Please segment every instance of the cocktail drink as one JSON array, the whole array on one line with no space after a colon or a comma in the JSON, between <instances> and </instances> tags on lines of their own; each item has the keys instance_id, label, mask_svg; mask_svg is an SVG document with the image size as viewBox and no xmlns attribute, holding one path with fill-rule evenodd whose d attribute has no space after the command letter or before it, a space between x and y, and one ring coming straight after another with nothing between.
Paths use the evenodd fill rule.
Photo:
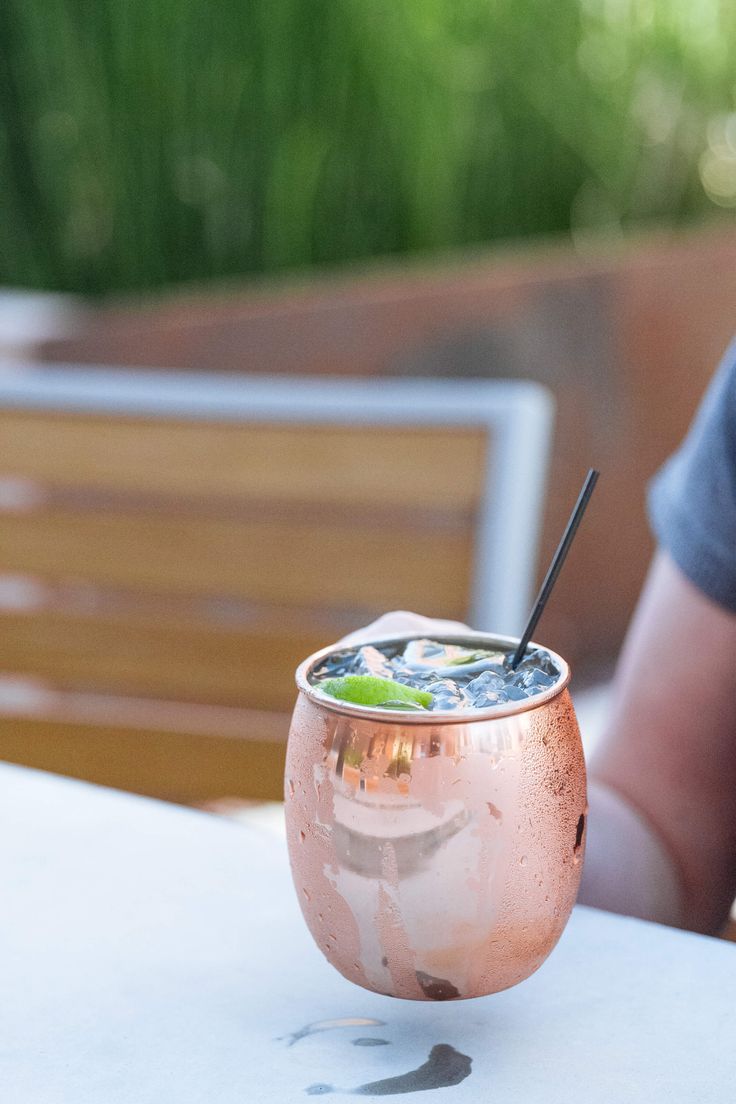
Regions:
<instances>
[{"instance_id":1,"label":"cocktail drink","mask_svg":"<svg viewBox=\"0 0 736 1104\"><path fill-rule=\"evenodd\" d=\"M517 641L475 632L430 641L406 636L361 646L329 648L307 659L296 672L299 695L289 736L285 788L288 843L294 882L305 919L319 948L344 976L368 989L408 999L452 999L492 994L524 979L540 966L562 934L577 893L582 867L586 812L585 768L577 723L568 691L569 669L562 657L531 643L516 670L510 663Z\"/></svg>"}]
</instances>

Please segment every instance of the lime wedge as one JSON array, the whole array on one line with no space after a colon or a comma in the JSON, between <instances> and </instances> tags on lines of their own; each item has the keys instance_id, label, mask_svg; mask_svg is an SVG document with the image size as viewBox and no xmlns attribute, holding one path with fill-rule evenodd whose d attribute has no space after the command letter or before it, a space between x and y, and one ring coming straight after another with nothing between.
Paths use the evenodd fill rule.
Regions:
<instances>
[{"instance_id":1,"label":"lime wedge","mask_svg":"<svg viewBox=\"0 0 736 1104\"><path fill-rule=\"evenodd\" d=\"M425 691L421 691L392 680L366 675L348 675L343 677L326 679L316 683L317 687L325 693L337 699L363 705L406 708L403 703L411 703L429 709L432 703L432 695Z\"/></svg>"},{"instance_id":2,"label":"lime wedge","mask_svg":"<svg viewBox=\"0 0 736 1104\"><path fill-rule=\"evenodd\" d=\"M477 651L468 652L450 659L445 662L445 666L458 666L477 662L484 659L493 658L502 663L504 653L484 650L475 650Z\"/></svg>"}]
</instances>

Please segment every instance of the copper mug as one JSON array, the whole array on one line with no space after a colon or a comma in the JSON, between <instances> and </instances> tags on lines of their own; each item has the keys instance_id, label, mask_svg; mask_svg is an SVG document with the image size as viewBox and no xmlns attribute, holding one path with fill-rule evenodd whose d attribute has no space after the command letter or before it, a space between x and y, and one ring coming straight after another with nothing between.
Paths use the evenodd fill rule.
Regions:
<instances>
[{"instance_id":1,"label":"copper mug","mask_svg":"<svg viewBox=\"0 0 736 1104\"><path fill-rule=\"evenodd\" d=\"M295 673L299 691L288 742L285 788L287 836L293 878L305 920L320 950L346 978L368 989L396 997L420 1000L470 998L498 992L525 979L541 965L560 937L575 901L582 870L587 805L585 767L578 726L568 689L570 669L562 658L546 648L561 674L554 686L532 697L470 712L440 711L417 713L360 706L330 698L310 683L309 675L331 652L345 649L338 645L313 654ZM494 635L475 633L441 638L473 648L512 651L519 641ZM371 643L378 648L418 638L413 634Z\"/></svg>"}]
</instances>

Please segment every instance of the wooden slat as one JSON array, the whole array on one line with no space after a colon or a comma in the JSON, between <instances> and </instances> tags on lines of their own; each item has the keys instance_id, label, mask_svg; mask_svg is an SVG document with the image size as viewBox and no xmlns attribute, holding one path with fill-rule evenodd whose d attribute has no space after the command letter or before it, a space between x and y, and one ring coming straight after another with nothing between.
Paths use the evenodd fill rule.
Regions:
<instances>
[{"instance_id":1,"label":"wooden slat","mask_svg":"<svg viewBox=\"0 0 736 1104\"><path fill-rule=\"evenodd\" d=\"M7 480L0 519L0 571L40 581L37 608L0 611L0 671L37 680L27 684L29 716L0 716L0 758L178 801L200 802L220 796L280 798L295 663L340 633L323 635L324 626L360 610L362 619L390 607L416 607L436 616L462 617L467 610L472 548L472 519L483 480L486 437L476 430L267 427L7 412L0 414L0 482ZM221 614L241 602L240 624L203 613L212 599ZM57 597L88 592L105 593L89 607ZM262 610L250 622L243 608Z\"/></svg>"},{"instance_id":2,"label":"wooden slat","mask_svg":"<svg viewBox=\"0 0 736 1104\"><path fill-rule=\"evenodd\" d=\"M252 521L223 518L55 509L0 515L0 571L38 575L54 581L71 577L99 584L167 592L223 595L278 604L375 608L415 607L437 616L462 616L467 609L472 547L471 535L464 526L435 531L414 528L397 518L384 531L374 524L362 526L353 516L349 526L323 521Z\"/></svg>"},{"instance_id":3,"label":"wooden slat","mask_svg":"<svg viewBox=\"0 0 736 1104\"><path fill-rule=\"evenodd\" d=\"M192 496L254 498L293 501L412 506L427 496L429 486L434 507L471 508L476 505L482 484L486 437L482 430L458 428L365 428L240 425L2 411L0 418L0 461L3 473L25 477L56 488L72 486L119 491Z\"/></svg>"},{"instance_id":4,"label":"wooden slat","mask_svg":"<svg viewBox=\"0 0 736 1104\"><path fill-rule=\"evenodd\" d=\"M291 710L295 697L294 669L303 658L329 643L339 634L321 635L298 610L280 627L274 619L269 625L256 629L161 616L156 619L137 611L93 614L44 609L26 612L5 611L0 616L0 671L17 675L33 675L54 687L276 710Z\"/></svg>"},{"instance_id":5,"label":"wooden slat","mask_svg":"<svg viewBox=\"0 0 736 1104\"><path fill-rule=\"evenodd\" d=\"M274 715L272 739L240 739L180 731L86 724L80 721L17 717L0 717L0 759L87 780L96 783L178 802L195 803L219 796L231 796L280 800L283 796L283 775L288 716ZM262 715L258 714L257 731L262 731Z\"/></svg>"}]
</instances>

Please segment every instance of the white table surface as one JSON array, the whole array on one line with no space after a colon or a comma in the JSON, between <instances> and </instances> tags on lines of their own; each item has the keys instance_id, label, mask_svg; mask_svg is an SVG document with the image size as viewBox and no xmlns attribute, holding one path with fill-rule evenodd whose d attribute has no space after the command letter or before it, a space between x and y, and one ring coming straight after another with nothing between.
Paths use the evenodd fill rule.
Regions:
<instances>
[{"instance_id":1,"label":"white table surface","mask_svg":"<svg viewBox=\"0 0 736 1104\"><path fill-rule=\"evenodd\" d=\"M736 1098L736 946L584 909L577 909L558 947L536 976L510 991L479 1000L438 1004L397 1001L366 992L343 980L323 959L306 932L291 885L283 842L266 830L6 765L0 770L0 846L3 893L0 915L0 1103L5 1104L287 1104L311 1100L306 1087L319 1083L334 1086L330 1099L347 1101L349 1089L405 1073L424 1063L435 1044L448 1044L472 1059L472 1073L456 1085L402 1095L407 1104L480 1101L526 1104L728 1102ZM384 1024L333 1028L304 1036L290 1046L284 1037L313 1021L362 1016ZM360 1038L385 1039L386 1045L354 1045Z\"/></svg>"}]
</instances>

